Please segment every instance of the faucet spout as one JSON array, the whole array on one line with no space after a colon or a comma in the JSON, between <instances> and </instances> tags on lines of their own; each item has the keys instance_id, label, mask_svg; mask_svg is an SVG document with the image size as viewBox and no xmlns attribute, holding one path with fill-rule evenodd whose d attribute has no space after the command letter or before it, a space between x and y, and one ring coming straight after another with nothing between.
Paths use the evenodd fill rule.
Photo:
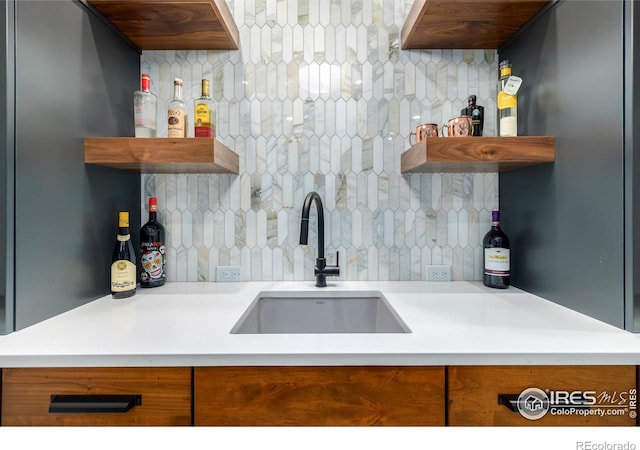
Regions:
<instances>
[{"instance_id":1,"label":"faucet spout","mask_svg":"<svg viewBox=\"0 0 640 450\"><path fill-rule=\"evenodd\" d=\"M324 254L324 219L323 206L321 198L317 192L313 191L306 196L302 210L300 238L299 243L305 246L308 242L309 216L312 204L315 203L317 212L318 242L318 255L314 272L316 279L316 287L326 287L326 276L339 276L339 262L334 266L327 266ZM338 252L336 258L338 259Z\"/></svg>"},{"instance_id":2,"label":"faucet spout","mask_svg":"<svg viewBox=\"0 0 640 450\"><path fill-rule=\"evenodd\" d=\"M303 205L302 212L301 225L300 244L305 246L308 242L308 234L310 210L313 203L315 203L317 212L318 242L318 258L324 258L324 218L322 201L318 193L312 190L306 197Z\"/></svg>"}]
</instances>

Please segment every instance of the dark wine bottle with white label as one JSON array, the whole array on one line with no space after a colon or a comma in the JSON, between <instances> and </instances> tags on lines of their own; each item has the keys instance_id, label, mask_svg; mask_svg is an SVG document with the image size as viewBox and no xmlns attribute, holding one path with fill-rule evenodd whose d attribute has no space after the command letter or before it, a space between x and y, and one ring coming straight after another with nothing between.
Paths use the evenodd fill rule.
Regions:
<instances>
[{"instance_id":1,"label":"dark wine bottle with white label","mask_svg":"<svg viewBox=\"0 0 640 450\"><path fill-rule=\"evenodd\" d=\"M496 210L492 212L491 229L487 232L483 239L484 257L483 280L485 286L502 289L508 288L510 284L510 245L508 237L501 228L500 223L500 212Z\"/></svg>"},{"instance_id":2,"label":"dark wine bottle with white label","mask_svg":"<svg viewBox=\"0 0 640 450\"><path fill-rule=\"evenodd\" d=\"M148 288L161 286L165 284L166 264L165 230L163 226L157 219L157 200L154 196L149 199L149 220L141 227L140 234L140 286L144 288Z\"/></svg>"},{"instance_id":3,"label":"dark wine bottle with white label","mask_svg":"<svg viewBox=\"0 0 640 450\"><path fill-rule=\"evenodd\" d=\"M116 299L125 298L132 296L136 293L136 286L137 282L136 271L136 261L135 252L131 241L129 229L129 212L119 212L119 230L117 235L112 257L111 272L111 289L112 297Z\"/></svg>"}]
</instances>

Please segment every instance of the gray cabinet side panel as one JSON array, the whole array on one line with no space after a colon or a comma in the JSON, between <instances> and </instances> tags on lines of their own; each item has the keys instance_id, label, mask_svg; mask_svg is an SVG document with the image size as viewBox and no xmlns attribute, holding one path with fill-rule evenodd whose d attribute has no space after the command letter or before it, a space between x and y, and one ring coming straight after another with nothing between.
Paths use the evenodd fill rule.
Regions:
<instances>
[{"instance_id":1,"label":"gray cabinet side panel","mask_svg":"<svg viewBox=\"0 0 640 450\"><path fill-rule=\"evenodd\" d=\"M2 63L0 71L0 108L2 108L0 124L0 195L0 259L0 334L6 334L12 331L14 326L13 291L13 247L14 213L13 209L14 189L14 136L13 132L14 106L13 84L14 80L14 68L13 35L14 31L13 16L13 2L4 1L0 3L0 59Z\"/></svg>"},{"instance_id":2,"label":"gray cabinet side panel","mask_svg":"<svg viewBox=\"0 0 640 450\"><path fill-rule=\"evenodd\" d=\"M84 166L83 139L88 136L133 136L132 93L139 84L140 55L119 37L83 4L73 1L17 1L16 74L16 273L16 329L20 329L105 295L109 293L110 261L117 228L117 211L131 211L131 230L138 230L140 225L140 175L100 167Z\"/></svg>"},{"instance_id":3,"label":"gray cabinet side panel","mask_svg":"<svg viewBox=\"0 0 640 450\"><path fill-rule=\"evenodd\" d=\"M624 86L625 106L625 182L626 194L625 201L626 239L625 243L626 255L626 265L625 278L628 282L625 287L626 300L625 321L626 329L636 332L640 332L640 115L636 112L640 103L640 67L638 63L640 59L640 0L625 3L625 82Z\"/></svg>"},{"instance_id":4,"label":"gray cabinet side panel","mask_svg":"<svg viewBox=\"0 0 640 450\"><path fill-rule=\"evenodd\" d=\"M514 74L523 76L524 82L519 93L518 121L520 135L548 135L556 137L556 160L554 164L500 174L499 192L504 228L510 237L513 257L512 283L516 286L616 326L624 328L624 268L623 131L622 85L623 79L622 1L560 1L499 52L500 59L511 59Z\"/></svg>"}]
</instances>

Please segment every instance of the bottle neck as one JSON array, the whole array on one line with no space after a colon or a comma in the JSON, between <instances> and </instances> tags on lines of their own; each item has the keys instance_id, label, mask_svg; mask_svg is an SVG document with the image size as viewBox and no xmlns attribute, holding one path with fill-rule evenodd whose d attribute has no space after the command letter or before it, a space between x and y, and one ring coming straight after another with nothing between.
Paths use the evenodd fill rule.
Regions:
<instances>
[{"instance_id":1,"label":"bottle neck","mask_svg":"<svg viewBox=\"0 0 640 450\"><path fill-rule=\"evenodd\" d=\"M210 91L208 81L207 83L203 82L202 85L202 97L209 97L210 95Z\"/></svg>"},{"instance_id":2,"label":"bottle neck","mask_svg":"<svg viewBox=\"0 0 640 450\"><path fill-rule=\"evenodd\" d=\"M155 211L149 211L149 221L153 221L153 222L157 221L157 212Z\"/></svg>"},{"instance_id":3,"label":"bottle neck","mask_svg":"<svg viewBox=\"0 0 640 450\"><path fill-rule=\"evenodd\" d=\"M127 241L130 239L130 234L129 227L119 227L118 235L117 236L117 240L122 242Z\"/></svg>"},{"instance_id":4,"label":"bottle neck","mask_svg":"<svg viewBox=\"0 0 640 450\"><path fill-rule=\"evenodd\" d=\"M150 92L150 78L143 76L141 80L141 90L145 92Z\"/></svg>"},{"instance_id":5,"label":"bottle neck","mask_svg":"<svg viewBox=\"0 0 640 450\"><path fill-rule=\"evenodd\" d=\"M182 101L182 85L178 84L174 84L174 92L173 99Z\"/></svg>"}]
</instances>

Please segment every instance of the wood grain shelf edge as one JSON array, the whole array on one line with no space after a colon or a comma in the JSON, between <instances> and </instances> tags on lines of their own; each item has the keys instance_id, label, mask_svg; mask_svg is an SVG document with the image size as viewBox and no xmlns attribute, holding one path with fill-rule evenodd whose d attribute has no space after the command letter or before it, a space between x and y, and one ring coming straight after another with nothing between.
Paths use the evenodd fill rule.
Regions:
<instances>
[{"instance_id":1,"label":"wood grain shelf edge","mask_svg":"<svg viewBox=\"0 0 640 450\"><path fill-rule=\"evenodd\" d=\"M96 137L89 137L84 139L84 160L86 164L94 164L143 173L218 173L239 174L239 156L223 144L213 138L184 138L180 139L168 138Z\"/></svg>"},{"instance_id":2,"label":"wood grain shelf edge","mask_svg":"<svg viewBox=\"0 0 640 450\"><path fill-rule=\"evenodd\" d=\"M414 145L401 155L401 173L492 172L499 172L517 169L531 165L554 162L555 158L555 137L543 136L520 136L518 137L435 137Z\"/></svg>"}]
</instances>

